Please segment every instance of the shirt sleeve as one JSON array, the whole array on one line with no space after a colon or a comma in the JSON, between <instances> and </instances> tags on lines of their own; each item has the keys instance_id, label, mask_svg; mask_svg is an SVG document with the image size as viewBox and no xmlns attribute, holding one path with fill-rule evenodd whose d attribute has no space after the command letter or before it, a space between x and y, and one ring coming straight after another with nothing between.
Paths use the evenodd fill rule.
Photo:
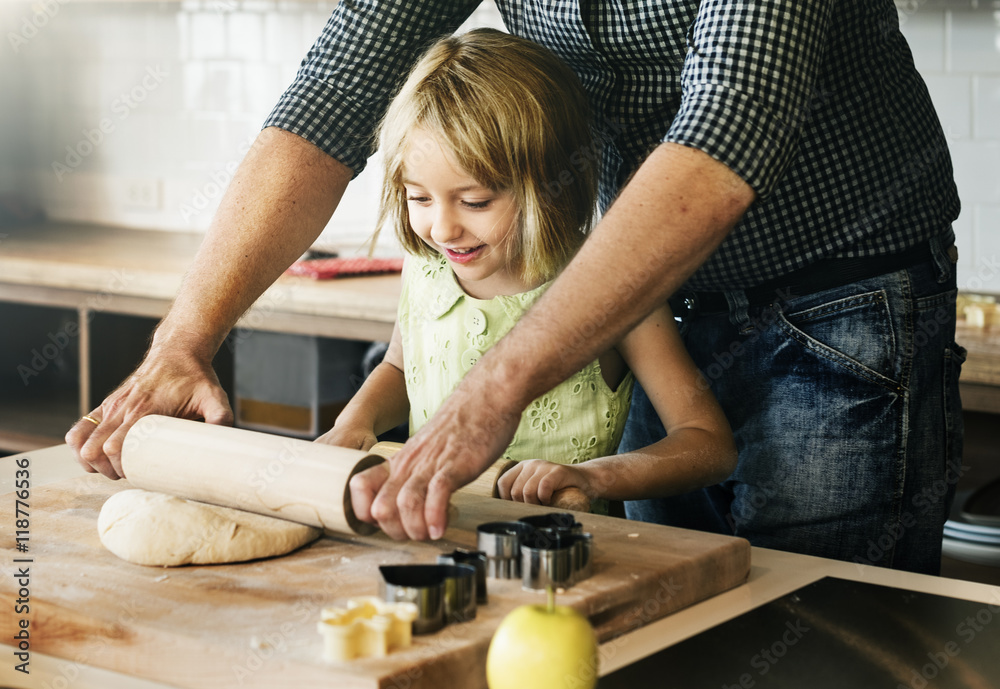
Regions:
<instances>
[{"instance_id":1,"label":"shirt sleeve","mask_svg":"<svg viewBox=\"0 0 1000 689\"><path fill-rule=\"evenodd\" d=\"M772 191L795 153L800 133L807 120L817 87L817 77L828 37L832 2L828 0L765 0L761 2L741 2L733 0L707 0L701 3L697 16L688 33L688 49L682 72L682 96L680 108L663 140L696 148L716 158L742 177L762 198Z\"/></svg>"},{"instance_id":2,"label":"shirt sleeve","mask_svg":"<svg viewBox=\"0 0 1000 689\"><path fill-rule=\"evenodd\" d=\"M406 77L413 63L434 39L454 32L479 4L479 0L341 0L317 40L305 57L293 82L281 97L263 126L281 128L305 138L359 174L376 148L373 134L391 98Z\"/></svg>"}]
</instances>

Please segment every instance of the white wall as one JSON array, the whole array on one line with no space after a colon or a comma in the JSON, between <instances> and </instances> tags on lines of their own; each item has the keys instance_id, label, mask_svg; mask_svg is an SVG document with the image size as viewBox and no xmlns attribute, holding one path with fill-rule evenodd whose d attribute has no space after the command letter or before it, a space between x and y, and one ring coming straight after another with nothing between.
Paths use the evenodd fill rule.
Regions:
<instances>
[{"instance_id":1,"label":"white wall","mask_svg":"<svg viewBox=\"0 0 1000 689\"><path fill-rule=\"evenodd\" d=\"M958 277L959 287L970 291L1000 293L1000 11L990 8L991 2L922 2L912 0L898 3L902 30L912 49L916 66L925 79L948 138L962 204L961 214L955 225L960 258Z\"/></svg>"},{"instance_id":2,"label":"white wall","mask_svg":"<svg viewBox=\"0 0 1000 689\"><path fill-rule=\"evenodd\" d=\"M0 167L0 192L17 192L37 199L51 218L174 230L204 230L208 225L227 182L335 6L335 2L275 2L271 0L187 0L183 2L92 2L80 0L39 0L30 4L0 2ZM373 164L351 187L321 241L351 250L366 241L374 225L378 175ZM472 20L476 23L496 23L495 7L483 7ZM383 250L393 250L388 237Z\"/></svg>"}]
</instances>

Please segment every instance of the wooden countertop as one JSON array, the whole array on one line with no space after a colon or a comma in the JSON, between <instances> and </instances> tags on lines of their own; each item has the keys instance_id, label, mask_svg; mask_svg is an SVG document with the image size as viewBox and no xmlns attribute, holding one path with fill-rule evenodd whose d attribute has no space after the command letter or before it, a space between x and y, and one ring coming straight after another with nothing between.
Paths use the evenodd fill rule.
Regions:
<instances>
[{"instance_id":1,"label":"wooden countertop","mask_svg":"<svg viewBox=\"0 0 1000 689\"><path fill-rule=\"evenodd\" d=\"M750 577L747 583L674 613L602 644L600 648L601 674L607 674L666 647L670 646L820 579L829 576L993 604L1000 602L1000 588L976 583L910 573L753 547ZM13 662L0 663L0 685L18 688L43 686L43 681L55 687L68 678L75 689L169 689L167 685L97 668L100 658L66 660L31 652L31 677L15 672ZM0 494L7 494L14 489L15 459L27 457L30 463L32 488L81 476L81 471L67 446L63 445L0 459ZM0 650L10 659L12 650L9 645L0 645ZM45 563L41 560L31 566L44 573ZM40 539L44 534L32 534L32 539ZM269 655L259 660L266 663Z\"/></svg>"},{"instance_id":2,"label":"wooden countertop","mask_svg":"<svg viewBox=\"0 0 1000 689\"><path fill-rule=\"evenodd\" d=\"M45 223L4 230L7 236L0 236L0 299L85 308L160 317L173 299L204 235L195 233L136 230L82 224ZM242 319L238 325L255 329L324 334L362 339L387 339L395 319L400 287L396 274L319 281L308 278L281 276ZM328 333L316 319L336 319L339 323ZM344 324L356 326L345 332Z\"/></svg>"}]
</instances>

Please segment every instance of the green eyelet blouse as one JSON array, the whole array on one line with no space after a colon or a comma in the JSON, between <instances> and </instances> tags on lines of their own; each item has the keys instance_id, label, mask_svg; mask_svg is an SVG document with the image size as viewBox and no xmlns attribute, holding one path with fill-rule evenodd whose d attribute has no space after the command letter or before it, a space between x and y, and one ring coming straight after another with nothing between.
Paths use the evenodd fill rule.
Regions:
<instances>
[{"instance_id":1,"label":"green eyelet blouse","mask_svg":"<svg viewBox=\"0 0 1000 689\"><path fill-rule=\"evenodd\" d=\"M457 282L444 257L429 259L410 257L404 266L402 291L398 315L402 339L405 381L410 405L410 435L414 434L434 413L464 376L487 350L512 328L515 323L552 283L547 283L529 292L483 300L468 296ZM514 439L502 457L518 461L538 458L566 465L616 453L629 409L634 378L630 371L615 391L609 388L602 375L599 362L595 360L570 378L536 399L525 409Z\"/></svg>"}]
</instances>

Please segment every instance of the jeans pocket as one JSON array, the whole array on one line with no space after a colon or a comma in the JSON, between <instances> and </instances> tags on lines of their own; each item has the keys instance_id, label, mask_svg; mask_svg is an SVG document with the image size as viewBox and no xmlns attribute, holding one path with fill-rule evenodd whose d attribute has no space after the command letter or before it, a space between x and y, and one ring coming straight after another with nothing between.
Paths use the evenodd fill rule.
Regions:
<instances>
[{"instance_id":1,"label":"jeans pocket","mask_svg":"<svg viewBox=\"0 0 1000 689\"><path fill-rule=\"evenodd\" d=\"M897 341L885 291L877 290L838 299L802 310L788 313L778 312L777 326L809 352L846 369L860 378L898 392L902 388L895 378L896 374Z\"/></svg>"}]
</instances>

